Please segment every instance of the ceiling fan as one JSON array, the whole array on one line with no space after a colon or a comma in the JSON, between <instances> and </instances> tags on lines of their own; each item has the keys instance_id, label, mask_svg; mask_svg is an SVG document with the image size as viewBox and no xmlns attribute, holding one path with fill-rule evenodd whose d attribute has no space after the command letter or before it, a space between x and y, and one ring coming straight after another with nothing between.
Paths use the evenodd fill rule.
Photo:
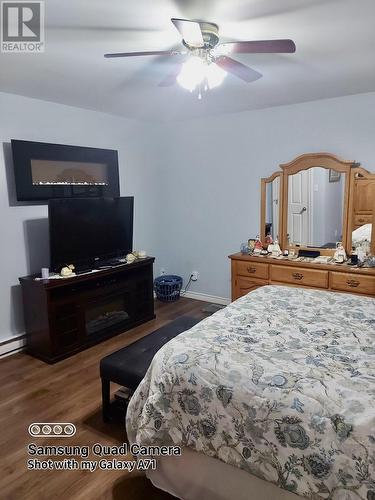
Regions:
<instances>
[{"instance_id":1,"label":"ceiling fan","mask_svg":"<svg viewBox=\"0 0 375 500\"><path fill-rule=\"evenodd\" d=\"M295 43L289 39L246 41L229 42L219 43L219 28L217 24L204 21L196 21L172 18L172 22L181 35L185 50L171 50L115 53L105 54L105 58L113 58L147 56L180 56L179 60L171 73L160 82L159 86L171 86L177 81L180 85L192 91L197 88L201 99L201 89L207 90L221 84L228 72L248 83L253 82L262 77L260 73L229 56L236 53L248 54L253 53L294 53L296 49Z\"/></svg>"}]
</instances>

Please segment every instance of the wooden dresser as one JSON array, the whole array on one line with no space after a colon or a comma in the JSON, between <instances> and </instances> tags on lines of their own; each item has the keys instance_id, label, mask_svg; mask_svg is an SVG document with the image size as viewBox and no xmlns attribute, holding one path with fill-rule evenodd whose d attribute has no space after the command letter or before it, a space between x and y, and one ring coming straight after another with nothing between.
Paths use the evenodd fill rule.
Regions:
<instances>
[{"instance_id":1,"label":"wooden dresser","mask_svg":"<svg viewBox=\"0 0 375 500\"><path fill-rule=\"evenodd\" d=\"M350 293L375 297L375 268L360 268L349 266L345 264L315 264L311 262L299 262L288 260L279 260L268 257L250 256L239 253L229 256L231 262L232 301L261 286L273 284L311 288Z\"/></svg>"}]
</instances>

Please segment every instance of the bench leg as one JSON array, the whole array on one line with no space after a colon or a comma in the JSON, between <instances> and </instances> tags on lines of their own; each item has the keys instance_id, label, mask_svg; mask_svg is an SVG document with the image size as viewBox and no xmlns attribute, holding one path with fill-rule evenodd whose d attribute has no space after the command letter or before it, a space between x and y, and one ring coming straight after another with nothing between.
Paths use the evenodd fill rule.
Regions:
<instances>
[{"instance_id":1,"label":"bench leg","mask_svg":"<svg viewBox=\"0 0 375 500\"><path fill-rule=\"evenodd\" d=\"M102 417L104 422L110 422L111 418L110 403L110 381L102 378L101 380L102 382Z\"/></svg>"}]
</instances>

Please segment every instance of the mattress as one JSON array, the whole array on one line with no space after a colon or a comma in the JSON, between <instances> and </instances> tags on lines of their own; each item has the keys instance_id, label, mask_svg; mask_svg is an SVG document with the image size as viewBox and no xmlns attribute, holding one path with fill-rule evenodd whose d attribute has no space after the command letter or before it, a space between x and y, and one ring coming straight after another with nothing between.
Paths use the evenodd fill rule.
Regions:
<instances>
[{"instance_id":1,"label":"mattress","mask_svg":"<svg viewBox=\"0 0 375 500\"><path fill-rule=\"evenodd\" d=\"M236 467L226 464L219 460L186 448L180 457L165 456L158 459L156 470L147 470L146 475L155 486L183 500L302 500L300 496L279 488L273 484L260 479Z\"/></svg>"},{"instance_id":2,"label":"mattress","mask_svg":"<svg viewBox=\"0 0 375 500\"><path fill-rule=\"evenodd\" d=\"M176 445L214 458L272 483L283 489L308 498L346 499L375 498L375 299L315 290L277 286L266 286L246 295L166 344L156 355L145 377L132 398L127 413L127 430L129 441L144 445Z\"/></svg>"}]
</instances>

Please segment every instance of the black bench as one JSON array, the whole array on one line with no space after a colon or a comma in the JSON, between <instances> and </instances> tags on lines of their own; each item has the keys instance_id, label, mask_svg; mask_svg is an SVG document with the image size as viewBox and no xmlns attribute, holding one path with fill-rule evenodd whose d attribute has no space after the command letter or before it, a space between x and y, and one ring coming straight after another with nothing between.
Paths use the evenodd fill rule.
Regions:
<instances>
[{"instance_id":1,"label":"black bench","mask_svg":"<svg viewBox=\"0 0 375 500\"><path fill-rule=\"evenodd\" d=\"M111 420L110 384L112 382L125 387L133 391L137 388L147 371L156 352L167 342L181 333L189 329L200 321L195 318L187 316L182 316L139 340L103 358L100 363L100 373L102 384L102 409L103 419L106 423Z\"/></svg>"}]
</instances>

